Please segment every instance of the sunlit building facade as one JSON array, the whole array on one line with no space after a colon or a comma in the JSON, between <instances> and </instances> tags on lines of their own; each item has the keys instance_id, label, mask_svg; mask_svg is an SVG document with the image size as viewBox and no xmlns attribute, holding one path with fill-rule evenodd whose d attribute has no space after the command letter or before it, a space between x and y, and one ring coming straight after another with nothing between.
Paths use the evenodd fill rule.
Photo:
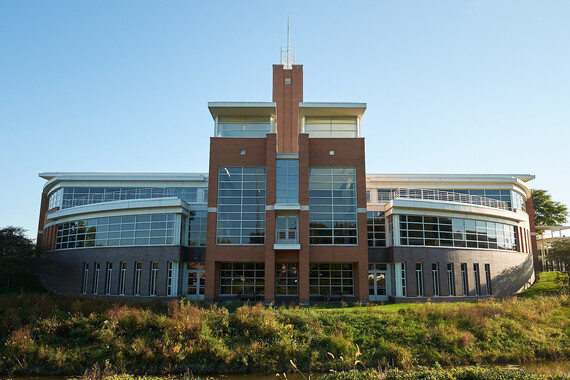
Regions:
<instances>
[{"instance_id":1,"label":"sunlit building facade","mask_svg":"<svg viewBox=\"0 0 570 380\"><path fill-rule=\"evenodd\" d=\"M214 123L208 173L40 173L47 181L43 190L37 243L49 249L53 264L43 280L54 292L105 297L184 297L209 301L250 300L307 304L325 301L388 301L401 302L473 299L514 294L532 283L537 252L529 188L525 185L532 175L462 175L366 174L364 141L360 125L367 105L363 103L319 103L303 101L303 67L299 65L273 65L273 98L271 102L214 102L207 104Z\"/></svg>"}]
</instances>

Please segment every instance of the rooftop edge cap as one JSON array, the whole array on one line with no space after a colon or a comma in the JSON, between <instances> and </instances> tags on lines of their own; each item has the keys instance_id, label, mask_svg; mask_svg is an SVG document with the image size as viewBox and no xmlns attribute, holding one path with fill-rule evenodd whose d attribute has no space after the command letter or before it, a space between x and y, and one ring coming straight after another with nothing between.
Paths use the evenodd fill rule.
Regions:
<instances>
[{"instance_id":1,"label":"rooftop edge cap","mask_svg":"<svg viewBox=\"0 0 570 380\"><path fill-rule=\"evenodd\" d=\"M276 102L208 102L208 107L213 118L213 119L220 116L236 117L234 116L264 116L271 117L276 115Z\"/></svg>"},{"instance_id":2,"label":"rooftop edge cap","mask_svg":"<svg viewBox=\"0 0 570 380\"><path fill-rule=\"evenodd\" d=\"M301 102L299 105L299 113L301 117L306 116L345 116L362 117L367 107L367 103L352 103L318 102Z\"/></svg>"}]
</instances>

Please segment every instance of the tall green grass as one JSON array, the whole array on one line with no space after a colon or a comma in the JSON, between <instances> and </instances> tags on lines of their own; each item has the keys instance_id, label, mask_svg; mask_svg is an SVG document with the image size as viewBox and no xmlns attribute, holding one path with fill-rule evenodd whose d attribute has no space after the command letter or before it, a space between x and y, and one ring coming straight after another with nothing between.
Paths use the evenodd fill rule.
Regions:
<instances>
[{"instance_id":1,"label":"tall green grass","mask_svg":"<svg viewBox=\"0 0 570 380\"><path fill-rule=\"evenodd\" d=\"M0 296L0 373L79 375L95 368L104 368L108 372L143 374L186 373L202 374L264 372L274 373L291 370L291 359L300 370L317 372L393 366L404 370L418 366L516 363L541 359L566 360L570 357L570 297L566 294L549 296L521 297L470 303L370 306L329 309L306 307L266 307L262 305L244 305L231 312L224 306L196 304L183 300L142 304L110 302L97 299L63 297L46 294Z\"/></svg>"}]
</instances>

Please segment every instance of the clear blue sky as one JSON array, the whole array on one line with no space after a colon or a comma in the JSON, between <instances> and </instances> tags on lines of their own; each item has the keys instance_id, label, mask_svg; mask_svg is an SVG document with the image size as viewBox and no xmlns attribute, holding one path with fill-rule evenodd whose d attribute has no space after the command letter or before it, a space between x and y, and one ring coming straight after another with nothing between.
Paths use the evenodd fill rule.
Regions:
<instances>
[{"instance_id":1,"label":"clear blue sky","mask_svg":"<svg viewBox=\"0 0 570 380\"><path fill-rule=\"evenodd\" d=\"M207 172L208 148L214 125L207 109L207 101L271 101L271 65L279 61L280 47L286 44L287 11L291 12L291 40L297 51L297 64L304 64L304 101L363 101L369 105L362 122L362 134L366 137L367 173L525 173L537 175L530 187L548 189L555 199L570 205L570 1L559 1L337 1L58 1L4 0L0 2L0 107L1 149L0 226L13 225L24 227L35 238L43 180L36 175L43 171L162 172Z\"/></svg>"}]
</instances>

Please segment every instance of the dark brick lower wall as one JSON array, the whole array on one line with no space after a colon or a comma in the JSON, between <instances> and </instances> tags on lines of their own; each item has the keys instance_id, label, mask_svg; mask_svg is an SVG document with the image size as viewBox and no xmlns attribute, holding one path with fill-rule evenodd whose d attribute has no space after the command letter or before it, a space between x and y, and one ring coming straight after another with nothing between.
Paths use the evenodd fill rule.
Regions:
<instances>
[{"instance_id":1,"label":"dark brick lower wall","mask_svg":"<svg viewBox=\"0 0 570 380\"><path fill-rule=\"evenodd\" d=\"M468 296L475 296L475 276L473 264L479 264L479 273L481 294L486 295L486 287L485 264L489 264L491 277L491 284L492 296L502 297L512 295L531 285L534 281L533 254L507 251L446 248L438 247L390 247L387 254L388 262L406 262L407 289L408 297L416 297L416 263L420 261L423 265L424 291L425 297L433 297L432 263L439 263L440 296L449 296L449 290L447 276L447 264L453 262L456 296L462 296L461 267L462 262L467 265L468 290Z\"/></svg>"},{"instance_id":2,"label":"dark brick lower wall","mask_svg":"<svg viewBox=\"0 0 570 380\"><path fill-rule=\"evenodd\" d=\"M396 303L406 300L412 302L433 297L432 263L439 263L440 300L470 300L476 296L473 264L479 264L480 296L485 298L487 291L487 282L485 274L485 263L490 266L492 296L510 296L529 286L534 280L533 258L531 254L517 252L433 247L392 247L388 248L370 248L368 254L369 262L381 263L406 262L406 281L408 297L395 299ZM151 262L158 262L156 296L163 297L167 295L168 262L205 262L205 247L159 246L155 247L119 247L95 248L55 251L48 254L49 259L42 278L47 287L56 293L76 295L81 294L84 272L84 262L89 265L86 294L94 295L94 279L96 262L100 265L97 295L117 297L119 293L119 279L122 261L127 264L125 283L125 297L133 297L135 270L135 262L142 262L140 298L149 297L150 284ZM423 267L424 297L417 297L416 288L416 262L421 262ZM455 297L450 297L447 276L447 263L453 263L454 273ZM462 295L461 263L467 264L468 295ZM106 273L107 263L112 263L111 294L106 295Z\"/></svg>"},{"instance_id":3,"label":"dark brick lower wall","mask_svg":"<svg viewBox=\"0 0 570 380\"><path fill-rule=\"evenodd\" d=\"M107 263L112 263L111 288L111 296L117 296L119 292L119 279L122 261L127 264L125 283L125 296L133 296L135 269L135 262L142 262L141 283L141 297L149 296L150 284L151 262L158 262L157 282L156 286L157 296L167 296L167 278L168 270L167 265L168 261L181 262L193 261L198 262L204 262L205 249L179 246L149 246L145 247L116 247L79 249L56 251L47 254L48 259L42 279L48 288L56 293L76 295L81 294L84 274L84 263L88 264L87 290L86 295L94 295L94 282L96 262L100 265L97 295L106 295L106 275Z\"/></svg>"}]
</instances>

